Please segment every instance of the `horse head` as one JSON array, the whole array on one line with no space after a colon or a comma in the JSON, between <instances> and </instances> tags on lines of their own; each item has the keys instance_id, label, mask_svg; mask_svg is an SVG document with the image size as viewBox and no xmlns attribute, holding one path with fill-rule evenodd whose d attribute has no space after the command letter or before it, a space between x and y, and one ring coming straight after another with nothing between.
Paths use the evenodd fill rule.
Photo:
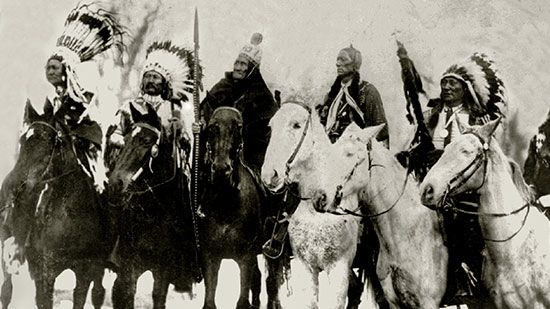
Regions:
<instances>
[{"instance_id":1,"label":"horse head","mask_svg":"<svg viewBox=\"0 0 550 309\"><path fill-rule=\"evenodd\" d=\"M537 158L546 168L550 168L550 139L548 138L550 135L550 119L548 119L540 126L539 126L537 135L535 137L535 149Z\"/></svg>"},{"instance_id":2,"label":"horse head","mask_svg":"<svg viewBox=\"0 0 550 309\"><path fill-rule=\"evenodd\" d=\"M360 190L369 185L370 178L369 173L373 163L371 160L371 153L374 147L385 149L383 145L376 140L376 137L386 124L368 127L362 130L356 123L351 123L344 131L337 141L331 145L332 164L328 165L328 170L324 171L323 176L332 178L323 182L326 184L331 184L315 193L314 200L314 204L316 209L321 212L334 210L335 202L336 198L341 199L356 193ZM376 162L376 164L386 166L385 162Z\"/></svg>"},{"instance_id":3,"label":"horse head","mask_svg":"<svg viewBox=\"0 0 550 309\"><path fill-rule=\"evenodd\" d=\"M15 173L24 173L25 183L28 188L32 188L38 183L53 175L67 172L67 168L72 168L66 162L70 162L67 158L73 159L73 165L77 165L76 155L70 134L67 126L56 120L51 112L46 112L42 115L38 114L28 101L25 108L24 124L25 129L19 140L20 145L19 154L14 170Z\"/></svg>"},{"instance_id":4,"label":"horse head","mask_svg":"<svg viewBox=\"0 0 550 309\"><path fill-rule=\"evenodd\" d=\"M109 177L109 181L110 199L120 197L119 193L125 192L129 186L140 178L146 177L142 173L154 173L154 165L161 166L168 163L157 156L161 153L166 153L166 151L161 151L161 145L164 149L172 144L165 142L161 143L162 136L161 131L163 131L160 120L154 108L147 104L147 113L142 113L130 104L131 115L134 124L131 132L124 137L124 145L116 161L112 172ZM167 151L169 155L172 151Z\"/></svg>"},{"instance_id":5,"label":"horse head","mask_svg":"<svg viewBox=\"0 0 550 309\"><path fill-rule=\"evenodd\" d=\"M284 103L270 121L270 125L272 133L266 153L264 163L262 167L261 176L263 183L272 191L279 191L287 184L301 182L304 170L301 167L307 168L316 150L327 148L330 143L317 116L307 104L297 101L289 101Z\"/></svg>"},{"instance_id":6,"label":"horse head","mask_svg":"<svg viewBox=\"0 0 550 309\"><path fill-rule=\"evenodd\" d=\"M489 158L489 152L495 151L498 147L496 142L491 142L494 138L494 133L500 122L500 118L481 126L477 126L465 128L462 135L458 137L445 147L444 152L438 161L430 170L420 186L422 203L426 206L433 209L445 206L444 200L448 196L453 196L461 193L479 189L484 185L487 174L487 165Z\"/></svg>"},{"instance_id":7,"label":"horse head","mask_svg":"<svg viewBox=\"0 0 550 309\"><path fill-rule=\"evenodd\" d=\"M210 169L210 175L209 179L211 183L236 185L238 181L234 172L238 168L236 166L241 159L241 155L243 143L242 130L243 122L241 113L235 108L222 106L218 108L213 112L206 129L206 162Z\"/></svg>"}]
</instances>

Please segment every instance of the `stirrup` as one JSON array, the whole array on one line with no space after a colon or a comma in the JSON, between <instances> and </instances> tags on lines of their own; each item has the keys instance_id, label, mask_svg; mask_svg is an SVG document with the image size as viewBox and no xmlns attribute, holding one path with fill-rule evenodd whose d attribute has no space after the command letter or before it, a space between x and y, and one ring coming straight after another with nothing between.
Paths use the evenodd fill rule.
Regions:
<instances>
[{"instance_id":1,"label":"stirrup","mask_svg":"<svg viewBox=\"0 0 550 309\"><path fill-rule=\"evenodd\" d=\"M262 253L267 257L271 259L278 259L282 254L284 250L284 241L280 241L272 238L267 241L262 247Z\"/></svg>"}]
</instances>

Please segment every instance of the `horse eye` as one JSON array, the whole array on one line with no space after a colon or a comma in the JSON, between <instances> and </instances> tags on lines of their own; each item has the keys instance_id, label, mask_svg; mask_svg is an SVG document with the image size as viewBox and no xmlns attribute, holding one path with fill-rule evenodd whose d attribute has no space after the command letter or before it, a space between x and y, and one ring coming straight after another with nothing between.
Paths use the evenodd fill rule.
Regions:
<instances>
[{"instance_id":1,"label":"horse eye","mask_svg":"<svg viewBox=\"0 0 550 309\"><path fill-rule=\"evenodd\" d=\"M294 122L293 124L293 128L295 129L299 129L301 128L301 124L298 122Z\"/></svg>"}]
</instances>

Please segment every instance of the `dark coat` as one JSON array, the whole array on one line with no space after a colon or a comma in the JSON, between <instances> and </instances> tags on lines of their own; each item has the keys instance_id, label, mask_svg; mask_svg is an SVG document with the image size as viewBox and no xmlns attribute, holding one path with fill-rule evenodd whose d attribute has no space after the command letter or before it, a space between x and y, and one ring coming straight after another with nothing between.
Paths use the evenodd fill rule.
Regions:
<instances>
[{"instance_id":1,"label":"dark coat","mask_svg":"<svg viewBox=\"0 0 550 309\"><path fill-rule=\"evenodd\" d=\"M352 83L349 88L349 92L363 113L364 117L364 122L352 107L348 105L337 115L336 123L333 128L328 134L332 142L335 142L342 134L349 124L355 122L359 127L363 128L377 125L385 123L386 125L377 136L377 140L384 141L389 145L389 138L387 122L383 105L380 95L375 86L366 81L361 81L359 73L353 77ZM321 123L326 126L328 114L332 103L340 90L341 86L341 79L339 76L332 86L323 104L316 107L320 117Z\"/></svg>"},{"instance_id":2,"label":"dark coat","mask_svg":"<svg viewBox=\"0 0 550 309\"><path fill-rule=\"evenodd\" d=\"M231 72L226 72L225 77L212 87L201 104L201 116L206 124L207 124L213 111L220 106L227 106L236 108L242 113L243 119L243 154L245 163L255 171L259 172L263 163L265 154L269 141L271 132L269 126L269 122L278 109L278 107L259 70L255 69L248 77L243 80L234 80Z\"/></svg>"}]
</instances>

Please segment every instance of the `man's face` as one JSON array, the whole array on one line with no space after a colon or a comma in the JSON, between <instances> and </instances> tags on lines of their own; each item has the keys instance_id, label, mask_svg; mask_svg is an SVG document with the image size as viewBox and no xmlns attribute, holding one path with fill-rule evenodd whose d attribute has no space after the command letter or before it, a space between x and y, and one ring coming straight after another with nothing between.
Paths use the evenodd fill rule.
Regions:
<instances>
[{"instance_id":1,"label":"man's face","mask_svg":"<svg viewBox=\"0 0 550 309\"><path fill-rule=\"evenodd\" d=\"M51 59L47 61L46 70L46 75L48 82L49 82L54 86L64 86L65 82L63 78L65 75L63 65L60 60L55 59Z\"/></svg>"},{"instance_id":2,"label":"man's face","mask_svg":"<svg viewBox=\"0 0 550 309\"><path fill-rule=\"evenodd\" d=\"M464 89L462 83L457 79L453 77L446 77L441 80L441 98L446 104L461 103L464 95Z\"/></svg>"},{"instance_id":3,"label":"man's face","mask_svg":"<svg viewBox=\"0 0 550 309\"><path fill-rule=\"evenodd\" d=\"M234 63L234 67L232 75L234 79L239 80L244 79L246 76L249 70L250 62L245 56L241 55L239 55L235 61Z\"/></svg>"},{"instance_id":4,"label":"man's face","mask_svg":"<svg viewBox=\"0 0 550 309\"><path fill-rule=\"evenodd\" d=\"M338 54L336 62L337 72L338 76L343 77L347 76L353 73L355 70L353 61L346 51L343 50Z\"/></svg>"},{"instance_id":5,"label":"man's face","mask_svg":"<svg viewBox=\"0 0 550 309\"><path fill-rule=\"evenodd\" d=\"M155 71L147 71L143 76L143 81L142 79L144 93L153 96L161 95L163 87L164 81L164 79L162 75Z\"/></svg>"}]
</instances>

